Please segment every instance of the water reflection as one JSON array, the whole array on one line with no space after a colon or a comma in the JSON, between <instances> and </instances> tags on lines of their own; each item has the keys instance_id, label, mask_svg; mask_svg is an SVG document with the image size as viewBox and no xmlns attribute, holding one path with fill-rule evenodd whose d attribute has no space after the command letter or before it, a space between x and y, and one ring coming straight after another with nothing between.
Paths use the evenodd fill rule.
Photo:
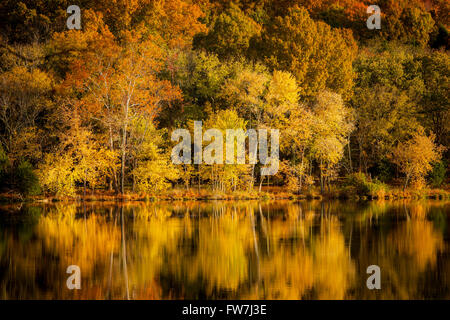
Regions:
<instances>
[{"instance_id":1,"label":"water reflection","mask_svg":"<svg viewBox=\"0 0 450 320\"><path fill-rule=\"evenodd\" d=\"M270 202L231 202L130 203L121 205L114 203L88 203L22 206L5 206L0 209L0 299L271 299L399 299L450 298L450 261L448 247L448 223L450 215L448 203L435 201L411 202L299 202L278 201ZM382 289L370 291L366 287L366 267L373 264L379 265L382 273ZM81 268L81 290L69 290L66 286L66 267L75 264Z\"/></svg>"}]
</instances>

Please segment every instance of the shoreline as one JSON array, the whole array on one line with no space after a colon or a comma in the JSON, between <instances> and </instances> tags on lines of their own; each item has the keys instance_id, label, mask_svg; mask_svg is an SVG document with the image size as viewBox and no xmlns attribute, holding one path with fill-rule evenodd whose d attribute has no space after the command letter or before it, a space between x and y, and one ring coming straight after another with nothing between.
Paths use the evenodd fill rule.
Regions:
<instances>
[{"instance_id":1,"label":"shoreline","mask_svg":"<svg viewBox=\"0 0 450 320\"><path fill-rule=\"evenodd\" d=\"M228 193L214 192L210 190L200 190L200 192L191 190L178 190L174 189L169 192L162 193L157 195L153 194L140 194L131 192L123 194L117 194L107 191L97 191L88 194L84 197L82 193L71 196L43 195L37 196L23 196L17 193L0 193L0 204L17 203L44 203L67 202L105 202L109 201L120 202L155 202L160 201L164 202L179 201L257 201L291 200L293 201L306 200L317 200L370 201L387 201L410 200L440 200L438 201L450 200L450 192L446 190L442 189L408 190L393 190L388 193L381 195L367 195L349 194L343 193L341 189L337 189L323 194L313 191L302 194L291 193L281 189L250 193L251 192L234 192Z\"/></svg>"}]
</instances>

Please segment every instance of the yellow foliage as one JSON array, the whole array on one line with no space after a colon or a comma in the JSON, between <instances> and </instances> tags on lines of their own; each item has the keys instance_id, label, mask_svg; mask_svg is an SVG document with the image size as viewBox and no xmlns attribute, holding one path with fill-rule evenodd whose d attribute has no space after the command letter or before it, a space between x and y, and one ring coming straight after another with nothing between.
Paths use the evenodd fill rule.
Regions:
<instances>
[{"instance_id":1,"label":"yellow foliage","mask_svg":"<svg viewBox=\"0 0 450 320\"><path fill-rule=\"evenodd\" d=\"M411 139L398 145L394 150L391 156L392 161L396 164L405 175L405 189L411 179L415 187L419 189L425 185L424 177L432 168L432 164L440 160L443 149L434 144L435 136L432 132L429 136L426 136L423 129L419 128L413 135Z\"/></svg>"}]
</instances>

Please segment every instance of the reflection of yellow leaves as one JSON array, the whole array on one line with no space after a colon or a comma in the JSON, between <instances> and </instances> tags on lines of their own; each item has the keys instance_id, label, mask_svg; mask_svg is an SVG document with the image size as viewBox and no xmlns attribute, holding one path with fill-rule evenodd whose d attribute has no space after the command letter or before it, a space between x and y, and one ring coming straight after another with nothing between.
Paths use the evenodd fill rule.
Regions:
<instances>
[{"instance_id":1,"label":"reflection of yellow leaves","mask_svg":"<svg viewBox=\"0 0 450 320\"><path fill-rule=\"evenodd\" d=\"M130 281L137 286L144 286L152 282L158 275L162 268L166 258L166 255L170 256L179 254L177 245L183 234L189 230L184 227L186 222L188 225L188 217L182 220L175 218L171 219L167 218L169 211L155 206L148 206L136 211L138 219L133 223L133 233L135 237L132 242L128 245L128 253L131 259L134 263L129 265L129 271L131 275ZM138 218L146 217L144 220ZM173 261L169 259L169 264Z\"/></svg>"},{"instance_id":2,"label":"reflection of yellow leaves","mask_svg":"<svg viewBox=\"0 0 450 320\"><path fill-rule=\"evenodd\" d=\"M50 216L44 216L39 220L37 232L42 239L46 248L59 254L60 264L63 269L72 264L76 264L83 270L83 274L88 274L92 272L97 261L101 261L107 257L113 249L114 252L119 246L120 232L110 224L107 224L104 217L92 214L85 218L81 219L75 219L74 212L70 214L71 210L75 210L75 206L66 206L66 214L57 218Z\"/></svg>"},{"instance_id":3,"label":"reflection of yellow leaves","mask_svg":"<svg viewBox=\"0 0 450 320\"><path fill-rule=\"evenodd\" d=\"M305 293L312 288L314 280L313 270L314 268L311 254L301 246L290 249L283 245L273 251L275 251L271 257L262 261L261 266L261 278L264 282L271 285L264 286L264 292L263 297L266 299L293 299L297 300L302 298ZM261 296L251 298L261 298Z\"/></svg>"},{"instance_id":4,"label":"reflection of yellow leaves","mask_svg":"<svg viewBox=\"0 0 450 320\"><path fill-rule=\"evenodd\" d=\"M208 285L208 290L212 291L215 287L228 290L236 290L240 284L247 280L248 264L246 252L253 244L253 236L249 220L250 219L234 217L230 214L226 214L219 219L212 218L199 221L198 254L190 264L195 271L188 276L193 280L197 277L207 279Z\"/></svg>"},{"instance_id":5,"label":"reflection of yellow leaves","mask_svg":"<svg viewBox=\"0 0 450 320\"><path fill-rule=\"evenodd\" d=\"M252 201L236 202L158 202L154 203L128 202L118 209L116 203L86 203L86 209L76 204L61 203L42 206L43 211L32 230L32 239L19 239L7 229L3 237L1 263L13 263L0 282L0 286L11 289L3 297L79 299L126 298L127 283L131 299L196 298L200 296L257 299L326 299L373 298L378 296L361 287L359 280L366 280L365 267L374 263L380 266L386 280L380 293L380 298L424 298L422 285L423 273L437 270L436 253L444 247L443 235L434 228L432 222L419 218L429 209L428 204L407 206L409 221L399 221L388 237L379 239L370 226L378 218L383 218L382 208L405 216L405 206L401 203L373 205L359 209L353 205L338 206L316 203L269 202L260 204ZM65 288L65 270L70 263L81 266L84 289L73 293ZM360 277L356 283L355 267L345 241L358 241L359 252L354 251ZM43 282L43 286L32 286L37 278ZM348 212L363 213L348 216Z\"/></svg>"},{"instance_id":6,"label":"reflection of yellow leaves","mask_svg":"<svg viewBox=\"0 0 450 320\"><path fill-rule=\"evenodd\" d=\"M320 234L314 244L314 265L316 289L318 294L318 299L344 299L347 289L351 286L355 271L353 263L351 261L347 247L345 245L345 239L337 221L331 220L323 220Z\"/></svg>"},{"instance_id":7,"label":"reflection of yellow leaves","mask_svg":"<svg viewBox=\"0 0 450 320\"><path fill-rule=\"evenodd\" d=\"M410 206L410 209L411 217L416 218L425 218L426 216L427 211L425 210L424 205L417 203L414 204L416 205Z\"/></svg>"},{"instance_id":8,"label":"reflection of yellow leaves","mask_svg":"<svg viewBox=\"0 0 450 320\"><path fill-rule=\"evenodd\" d=\"M411 220L404 222L392 233L388 237L388 242L391 248L395 248L395 250L412 258L417 269L420 272L424 271L428 264L432 266L436 265L437 252L443 249L444 242L441 234L435 230L434 230L432 222L420 219L411 219Z\"/></svg>"}]
</instances>

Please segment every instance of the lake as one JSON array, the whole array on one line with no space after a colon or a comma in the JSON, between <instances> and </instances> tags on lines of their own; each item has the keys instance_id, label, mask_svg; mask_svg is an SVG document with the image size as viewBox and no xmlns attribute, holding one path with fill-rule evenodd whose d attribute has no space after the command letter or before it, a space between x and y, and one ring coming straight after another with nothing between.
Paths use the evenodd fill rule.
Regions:
<instances>
[{"instance_id":1,"label":"lake","mask_svg":"<svg viewBox=\"0 0 450 320\"><path fill-rule=\"evenodd\" d=\"M450 206L448 201L423 200L419 201L367 201L363 202L317 201L222 201L172 202L93 202L4 205L0 207L0 299L450 299ZM381 290L369 290L366 285L367 269L371 265L379 265L381 272ZM81 289L69 290L66 283L71 274L66 272L69 265L79 266L81 274Z\"/></svg>"}]
</instances>

